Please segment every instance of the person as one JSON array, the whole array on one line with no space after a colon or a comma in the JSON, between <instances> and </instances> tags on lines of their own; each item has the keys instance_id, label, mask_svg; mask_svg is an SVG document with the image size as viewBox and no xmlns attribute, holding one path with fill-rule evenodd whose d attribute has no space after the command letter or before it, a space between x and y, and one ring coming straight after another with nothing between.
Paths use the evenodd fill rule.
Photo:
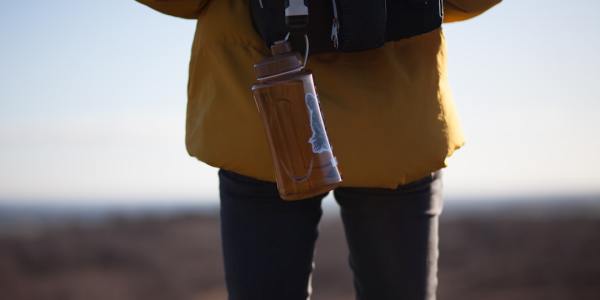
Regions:
<instances>
[{"instance_id":1,"label":"person","mask_svg":"<svg viewBox=\"0 0 600 300\"><path fill-rule=\"evenodd\" d=\"M349 264L353 273L356 298L362 300L410 299L435 299L437 286L438 220L443 207L441 173L447 158L464 143L447 83L445 39L440 28L424 34L387 43L380 48L350 53L330 52L311 55L307 66L313 71L328 134L343 177L343 185L332 192L339 206L349 251ZM310 298L314 248L318 235L318 225L322 214L321 203L326 194L295 201L284 201L278 196L268 144L250 89L255 79L252 66L270 53L253 26L249 10L249 0L136 0L167 15L197 20L189 68L186 144L189 154L210 165L219 168L220 216L226 287L230 300L306 299ZM501 0L444 0L445 22L461 21L477 16L497 4Z\"/></svg>"}]
</instances>

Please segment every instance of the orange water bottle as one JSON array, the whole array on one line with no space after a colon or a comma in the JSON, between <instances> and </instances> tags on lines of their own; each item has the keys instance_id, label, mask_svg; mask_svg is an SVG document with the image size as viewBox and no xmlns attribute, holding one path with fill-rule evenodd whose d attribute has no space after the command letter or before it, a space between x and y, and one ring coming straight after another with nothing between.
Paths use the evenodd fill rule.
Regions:
<instances>
[{"instance_id":1,"label":"orange water bottle","mask_svg":"<svg viewBox=\"0 0 600 300\"><path fill-rule=\"evenodd\" d=\"M311 71L305 68L302 58L299 53L292 51L288 41L278 41L271 48L272 56L266 58L254 66L258 81L252 86L253 95L264 125L272 156L278 191L281 197L286 200L299 200L325 193L339 186L342 180L325 128Z\"/></svg>"}]
</instances>

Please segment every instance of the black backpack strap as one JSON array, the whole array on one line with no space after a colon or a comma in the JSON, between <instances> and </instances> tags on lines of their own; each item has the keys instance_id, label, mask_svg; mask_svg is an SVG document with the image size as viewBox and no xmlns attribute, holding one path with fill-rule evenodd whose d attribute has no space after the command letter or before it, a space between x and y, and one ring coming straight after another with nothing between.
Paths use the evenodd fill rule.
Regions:
<instances>
[{"instance_id":1,"label":"black backpack strap","mask_svg":"<svg viewBox=\"0 0 600 300\"><path fill-rule=\"evenodd\" d=\"M443 18L443 0L283 0L250 0L250 7L253 24L260 35L269 47L276 41L285 39L288 34L293 49L302 52L305 47L304 35L308 35L310 43L310 53L331 52L340 51L345 52L365 50L379 47L385 43L411 37L435 30L441 26Z\"/></svg>"}]
</instances>

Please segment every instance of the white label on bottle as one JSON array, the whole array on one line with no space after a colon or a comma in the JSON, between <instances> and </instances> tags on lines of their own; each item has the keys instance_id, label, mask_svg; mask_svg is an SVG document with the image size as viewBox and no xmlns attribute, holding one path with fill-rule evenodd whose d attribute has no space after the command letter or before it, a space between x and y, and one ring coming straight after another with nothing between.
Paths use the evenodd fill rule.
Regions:
<instances>
[{"instance_id":1,"label":"white label on bottle","mask_svg":"<svg viewBox=\"0 0 600 300\"><path fill-rule=\"evenodd\" d=\"M315 95L311 93L306 93L305 100L309 115L310 121L310 125L312 132L312 136L310 137L308 142L312 145L312 149L313 153L331 152L330 144L328 139L320 112L318 101Z\"/></svg>"}]
</instances>

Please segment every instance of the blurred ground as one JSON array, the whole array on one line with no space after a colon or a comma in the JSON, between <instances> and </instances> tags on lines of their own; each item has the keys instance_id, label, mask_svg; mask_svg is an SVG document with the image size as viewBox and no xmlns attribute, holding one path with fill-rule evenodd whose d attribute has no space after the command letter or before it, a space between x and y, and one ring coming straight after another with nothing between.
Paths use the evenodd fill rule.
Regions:
<instances>
[{"instance_id":1,"label":"blurred ground","mask_svg":"<svg viewBox=\"0 0 600 300\"><path fill-rule=\"evenodd\" d=\"M66 224L23 230L22 223L19 231L3 231L0 235L0 298L15 300L27 299L44 300L111 300L138 299L151 300L226 299L223 283L218 225L216 214L203 213L187 214L179 213L175 215L127 218L110 218L92 225L73 221ZM600 214L566 214L560 209L551 214L542 212L526 213L512 209L495 214L451 211L445 214L441 224L440 287L437 299L517 300L600 299ZM320 300L354 299L350 272L346 263L347 252L342 229L336 215L331 215L323 220L316 255L316 270L313 280L313 299Z\"/></svg>"}]
</instances>

